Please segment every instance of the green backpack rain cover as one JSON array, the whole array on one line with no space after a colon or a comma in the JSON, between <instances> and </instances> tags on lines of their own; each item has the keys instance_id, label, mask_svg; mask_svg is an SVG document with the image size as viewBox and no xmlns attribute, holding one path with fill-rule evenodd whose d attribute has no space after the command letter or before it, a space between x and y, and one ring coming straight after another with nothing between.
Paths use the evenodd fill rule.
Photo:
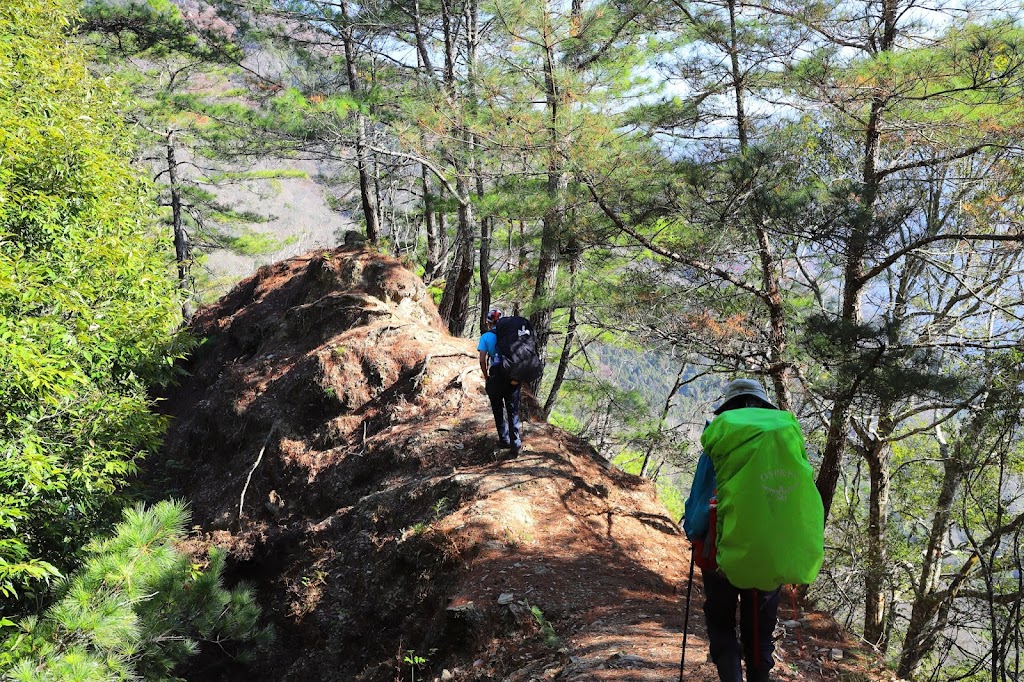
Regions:
<instances>
[{"instance_id":1,"label":"green backpack rain cover","mask_svg":"<svg viewBox=\"0 0 1024 682\"><path fill-rule=\"evenodd\" d=\"M744 408L722 412L704 430L701 441L714 466L717 484L717 563L727 578L737 588L770 591L783 584L810 584L816 578L823 560L824 509L820 496L815 486L800 427L794 416L786 411L757 408Z\"/></svg>"}]
</instances>

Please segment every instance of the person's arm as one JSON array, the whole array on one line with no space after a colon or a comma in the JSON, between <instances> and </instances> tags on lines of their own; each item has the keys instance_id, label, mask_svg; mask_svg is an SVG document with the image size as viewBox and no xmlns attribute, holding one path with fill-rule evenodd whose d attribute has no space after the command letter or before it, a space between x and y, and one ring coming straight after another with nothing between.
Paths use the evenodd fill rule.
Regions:
<instances>
[{"instance_id":1,"label":"person's arm","mask_svg":"<svg viewBox=\"0 0 1024 682\"><path fill-rule=\"evenodd\" d=\"M486 351L480 349L479 354L479 361L482 374L485 379L489 378L488 377L488 355Z\"/></svg>"},{"instance_id":2,"label":"person's arm","mask_svg":"<svg viewBox=\"0 0 1024 682\"><path fill-rule=\"evenodd\" d=\"M684 532L689 540L700 539L706 536L709 526L710 500L716 489L716 479L713 464L710 458L706 453L701 453L691 486L690 493L685 503L685 515L683 520Z\"/></svg>"}]
</instances>

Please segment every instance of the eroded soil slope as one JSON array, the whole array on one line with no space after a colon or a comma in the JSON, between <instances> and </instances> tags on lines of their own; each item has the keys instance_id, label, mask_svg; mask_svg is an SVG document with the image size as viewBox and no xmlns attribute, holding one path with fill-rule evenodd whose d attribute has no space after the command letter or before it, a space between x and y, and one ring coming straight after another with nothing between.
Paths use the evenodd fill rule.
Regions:
<instances>
[{"instance_id":1,"label":"eroded soil slope","mask_svg":"<svg viewBox=\"0 0 1024 682\"><path fill-rule=\"evenodd\" d=\"M524 453L514 459L498 448L472 341L448 336L421 282L398 262L362 249L315 252L264 268L197 316L193 330L204 341L187 367L190 374L163 403L173 422L161 457L146 474L152 486L178 491L192 502L198 537L230 552L232 580L245 579L255 587L278 636L248 663L225 667L222 656L205 656L185 675L188 679L375 681L450 679L541 680L677 680L690 549L647 482L609 467L586 443L546 424L526 424ZM813 680L869 673L828 620L814 614L782 635L780 679ZM689 680L715 680L703 637L699 570L695 579L686 672ZM843 649L843 660L833 661L832 648Z\"/></svg>"}]
</instances>

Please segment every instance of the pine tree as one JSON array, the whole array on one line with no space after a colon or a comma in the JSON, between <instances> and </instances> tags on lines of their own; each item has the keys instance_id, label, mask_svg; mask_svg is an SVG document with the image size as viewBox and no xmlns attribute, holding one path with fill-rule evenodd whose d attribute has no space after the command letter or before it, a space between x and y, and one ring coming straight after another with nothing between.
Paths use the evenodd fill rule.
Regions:
<instances>
[{"instance_id":1,"label":"pine tree","mask_svg":"<svg viewBox=\"0 0 1024 682\"><path fill-rule=\"evenodd\" d=\"M204 642L216 642L221 651L241 653L240 646L269 638L269 631L258 625L260 611L251 592L243 588L228 590L223 587L224 554L214 549L206 560L198 562L178 549L190 517L185 507L178 502L161 502L148 509L141 506L126 509L112 537L94 539L87 548L88 558L82 568L59 586L59 599L40 616L27 616L1 646L0 669L6 679L28 682L76 680L167 680L177 666L196 654Z\"/></svg>"},{"instance_id":2,"label":"pine tree","mask_svg":"<svg viewBox=\"0 0 1024 682\"><path fill-rule=\"evenodd\" d=\"M219 191L233 184L266 182L305 173L283 170L242 171L250 165L249 140L252 133L250 108L241 97L244 71L240 64L245 54L235 42L237 30L210 10L187 12L166 0L126 3L92 0L84 4L82 22L75 28L96 51L96 63L103 72L117 78L132 95L132 105L122 112L139 135L142 158L152 169L173 238L179 285L186 298L182 316L188 321L201 298L194 268L203 255L216 248L243 253L266 251L281 246L276 241L246 230L237 236L237 226L265 221L267 217L250 211L240 211L218 198Z\"/></svg>"}]
</instances>

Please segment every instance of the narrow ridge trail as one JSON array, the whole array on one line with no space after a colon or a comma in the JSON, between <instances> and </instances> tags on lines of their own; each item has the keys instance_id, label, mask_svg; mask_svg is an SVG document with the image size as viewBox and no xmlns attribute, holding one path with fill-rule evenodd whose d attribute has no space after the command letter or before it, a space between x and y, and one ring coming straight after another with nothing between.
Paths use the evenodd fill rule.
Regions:
<instances>
[{"instance_id":1,"label":"narrow ridge trail","mask_svg":"<svg viewBox=\"0 0 1024 682\"><path fill-rule=\"evenodd\" d=\"M192 329L202 343L185 366L185 377L160 403L172 423L160 456L147 464L143 482L161 493L172 491L192 503L196 528L190 548L199 559L211 543L228 551L230 579L250 582L277 634L273 643L229 668L201 655L183 676L189 680L351 681L440 680L678 680L689 550L678 524L669 518L650 483L612 467L585 442L549 424L525 423L523 452L513 460L497 444L472 341L448 336L422 282L399 261L357 247L308 253L264 268L196 315ZM802 650L791 628L780 636L778 675L781 680L889 680L870 656L858 653L828 617L811 613L802 624ZM699 571L695 577L685 680L713 682L717 677L706 656ZM832 649L843 649L844 658L833 661Z\"/></svg>"}]
</instances>

